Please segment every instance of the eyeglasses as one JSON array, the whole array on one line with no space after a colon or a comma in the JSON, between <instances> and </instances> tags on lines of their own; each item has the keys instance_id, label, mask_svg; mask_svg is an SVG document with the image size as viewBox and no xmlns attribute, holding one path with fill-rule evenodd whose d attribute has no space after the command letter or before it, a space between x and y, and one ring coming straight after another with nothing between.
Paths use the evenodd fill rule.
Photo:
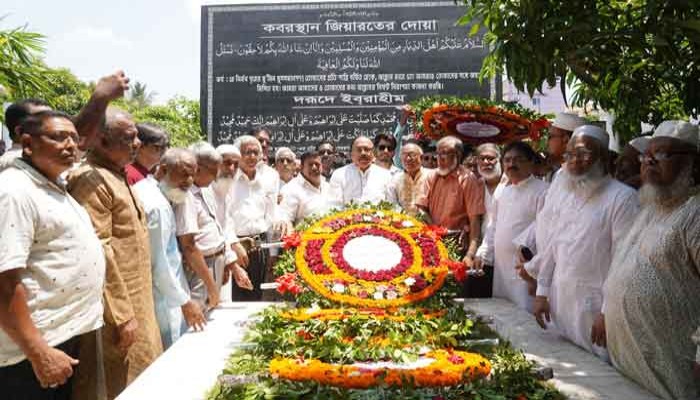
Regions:
<instances>
[{"instance_id":1,"label":"eyeglasses","mask_svg":"<svg viewBox=\"0 0 700 400\"><path fill-rule=\"evenodd\" d=\"M281 164L294 164L295 162L293 159L289 158L279 158L275 161L278 162Z\"/></svg>"},{"instance_id":2,"label":"eyeglasses","mask_svg":"<svg viewBox=\"0 0 700 400\"><path fill-rule=\"evenodd\" d=\"M334 154L334 153L332 150L328 149L325 150L321 150L320 149L319 154L325 156Z\"/></svg>"},{"instance_id":3,"label":"eyeglasses","mask_svg":"<svg viewBox=\"0 0 700 400\"><path fill-rule=\"evenodd\" d=\"M451 151L438 152L437 155L439 157L445 158L454 156L456 155L456 151L455 150L451 150Z\"/></svg>"},{"instance_id":4,"label":"eyeglasses","mask_svg":"<svg viewBox=\"0 0 700 400\"><path fill-rule=\"evenodd\" d=\"M494 162L498 161L498 157L496 156L483 155L478 157L479 161L486 162Z\"/></svg>"},{"instance_id":5,"label":"eyeglasses","mask_svg":"<svg viewBox=\"0 0 700 400\"><path fill-rule=\"evenodd\" d=\"M247 157L256 157L260 155L260 151L256 150L248 150L246 151L242 151L241 154L242 156Z\"/></svg>"},{"instance_id":6,"label":"eyeglasses","mask_svg":"<svg viewBox=\"0 0 700 400\"><path fill-rule=\"evenodd\" d=\"M660 151L656 152L650 152L646 154L642 154L638 156L639 163L657 163L661 161L666 161L677 155L689 154L689 152L667 152Z\"/></svg>"},{"instance_id":7,"label":"eyeglasses","mask_svg":"<svg viewBox=\"0 0 700 400\"><path fill-rule=\"evenodd\" d=\"M391 146L387 145L379 145L378 148L379 151L388 151L393 152L394 150L395 149Z\"/></svg>"},{"instance_id":8,"label":"eyeglasses","mask_svg":"<svg viewBox=\"0 0 700 400\"><path fill-rule=\"evenodd\" d=\"M593 152L589 150L580 148L573 151L564 153L563 157L567 161L569 161L575 159L580 159L586 161L590 161L593 157Z\"/></svg>"},{"instance_id":9,"label":"eyeglasses","mask_svg":"<svg viewBox=\"0 0 700 400\"><path fill-rule=\"evenodd\" d=\"M417 153L404 153L402 156L402 157L407 159L408 160L420 159L422 157Z\"/></svg>"}]
</instances>

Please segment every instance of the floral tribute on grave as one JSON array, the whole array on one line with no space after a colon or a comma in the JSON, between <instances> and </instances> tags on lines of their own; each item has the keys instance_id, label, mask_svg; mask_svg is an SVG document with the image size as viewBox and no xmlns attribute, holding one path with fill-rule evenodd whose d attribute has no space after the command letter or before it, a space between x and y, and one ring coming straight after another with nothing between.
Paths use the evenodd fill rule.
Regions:
<instances>
[{"instance_id":1,"label":"floral tribute on grave","mask_svg":"<svg viewBox=\"0 0 700 400\"><path fill-rule=\"evenodd\" d=\"M535 379L531 364L523 355L498 339L497 335L479 318L467 312L454 299L467 274L464 266L458 259L455 242L446 238L444 229L428 225L385 204L377 206L351 204L345 209L306 220L296 227L296 233L283 239L285 249L275 267L277 290L289 301L268 308L249 324L245 342L232 355L218 383L209 393L209 399L457 399L491 395L504 399L535 395L542 399L559 399L559 393Z\"/></svg>"},{"instance_id":2,"label":"floral tribute on grave","mask_svg":"<svg viewBox=\"0 0 700 400\"><path fill-rule=\"evenodd\" d=\"M516 103L496 102L481 98L463 97L428 96L418 99L412 103L414 127L417 138L424 138L435 140L451 135L459 138L465 143L475 146L486 143L506 144L513 141L526 139L538 141L550 124L545 117Z\"/></svg>"}]
</instances>

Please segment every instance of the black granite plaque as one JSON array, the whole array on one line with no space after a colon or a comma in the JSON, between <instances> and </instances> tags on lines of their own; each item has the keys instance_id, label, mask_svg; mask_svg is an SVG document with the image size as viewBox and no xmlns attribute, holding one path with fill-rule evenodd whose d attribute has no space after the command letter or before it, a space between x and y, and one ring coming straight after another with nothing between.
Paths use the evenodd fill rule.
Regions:
<instances>
[{"instance_id":1,"label":"black granite plaque","mask_svg":"<svg viewBox=\"0 0 700 400\"><path fill-rule=\"evenodd\" d=\"M397 107L420 96L432 94L471 95L493 99L500 90L492 81L479 82L478 76L482 62L488 51L481 34L469 38L469 27L456 26L456 22L467 10L451 1L373 1L325 3L209 6L202 7L201 107L204 128L213 144L229 143L255 126L264 125L270 128L275 147L288 146L298 152L312 148L323 139L335 141L343 151L357 135L373 136L380 132L393 131L398 115Z\"/></svg>"}]
</instances>

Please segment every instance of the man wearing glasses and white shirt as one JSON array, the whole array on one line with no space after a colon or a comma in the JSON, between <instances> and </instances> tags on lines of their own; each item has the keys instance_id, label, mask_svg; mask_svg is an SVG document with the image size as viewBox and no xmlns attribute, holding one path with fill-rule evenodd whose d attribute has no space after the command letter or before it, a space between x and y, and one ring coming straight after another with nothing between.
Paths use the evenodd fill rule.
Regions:
<instances>
[{"instance_id":1,"label":"man wearing glasses and white shirt","mask_svg":"<svg viewBox=\"0 0 700 400\"><path fill-rule=\"evenodd\" d=\"M377 203L387 200L387 191L392 175L388 170L374 164L373 142L365 136L359 136L353 142L351 148L352 163L336 170L331 176L330 183L336 206L341 206L352 201L360 203L367 202Z\"/></svg>"},{"instance_id":2,"label":"man wearing glasses and white shirt","mask_svg":"<svg viewBox=\"0 0 700 400\"><path fill-rule=\"evenodd\" d=\"M319 215L329 210L331 201L330 192L330 186L321 175L322 163L321 156L318 152L312 151L301 155L302 169L300 174L294 178L286 185L281 190L282 201L279 207L279 213L282 220L286 225L287 231L292 231L291 226L297 224L310 215Z\"/></svg>"}]
</instances>

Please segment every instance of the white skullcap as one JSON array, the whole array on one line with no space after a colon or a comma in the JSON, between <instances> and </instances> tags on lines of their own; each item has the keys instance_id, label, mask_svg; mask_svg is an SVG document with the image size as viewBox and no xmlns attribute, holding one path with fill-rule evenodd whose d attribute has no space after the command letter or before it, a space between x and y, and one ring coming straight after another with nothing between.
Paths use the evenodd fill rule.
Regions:
<instances>
[{"instance_id":1,"label":"white skullcap","mask_svg":"<svg viewBox=\"0 0 700 400\"><path fill-rule=\"evenodd\" d=\"M629 145L635 149L641 154L645 153L648 147L650 139L648 136L641 136L643 137L638 137L634 139L629 142Z\"/></svg>"},{"instance_id":2,"label":"white skullcap","mask_svg":"<svg viewBox=\"0 0 700 400\"><path fill-rule=\"evenodd\" d=\"M698 127L689 123L689 122L677 120L669 120L661 123L656 129L652 137L652 138L663 137L668 137L680 140L692 146L697 149L699 140Z\"/></svg>"},{"instance_id":3,"label":"white skullcap","mask_svg":"<svg viewBox=\"0 0 700 400\"><path fill-rule=\"evenodd\" d=\"M552 122L552 126L564 130L573 132L577 128L581 126L586 124L585 120L577 115L577 114L561 112L556 114L554 121Z\"/></svg>"},{"instance_id":4,"label":"white skullcap","mask_svg":"<svg viewBox=\"0 0 700 400\"><path fill-rule=\"evenodd\" d=\"M239 157L241 156L240 151L236 146L229 144L222 144L217 147L216 150L221 156L228 155L226 154L231 154Z\"/></svg>"},{"instance_id":5,"label":"white skullcap","mask_svg":"<svg viewBox=\"0 0 700 400\"><path fill-rule=\"evenodd\" d=\"M609 149L610 136L606 133L604 129L594 125L583 125L573 130L572 138L579 137L579 136L592 138L598 141L605 149Z\"/></svg>"}]
</instances>

